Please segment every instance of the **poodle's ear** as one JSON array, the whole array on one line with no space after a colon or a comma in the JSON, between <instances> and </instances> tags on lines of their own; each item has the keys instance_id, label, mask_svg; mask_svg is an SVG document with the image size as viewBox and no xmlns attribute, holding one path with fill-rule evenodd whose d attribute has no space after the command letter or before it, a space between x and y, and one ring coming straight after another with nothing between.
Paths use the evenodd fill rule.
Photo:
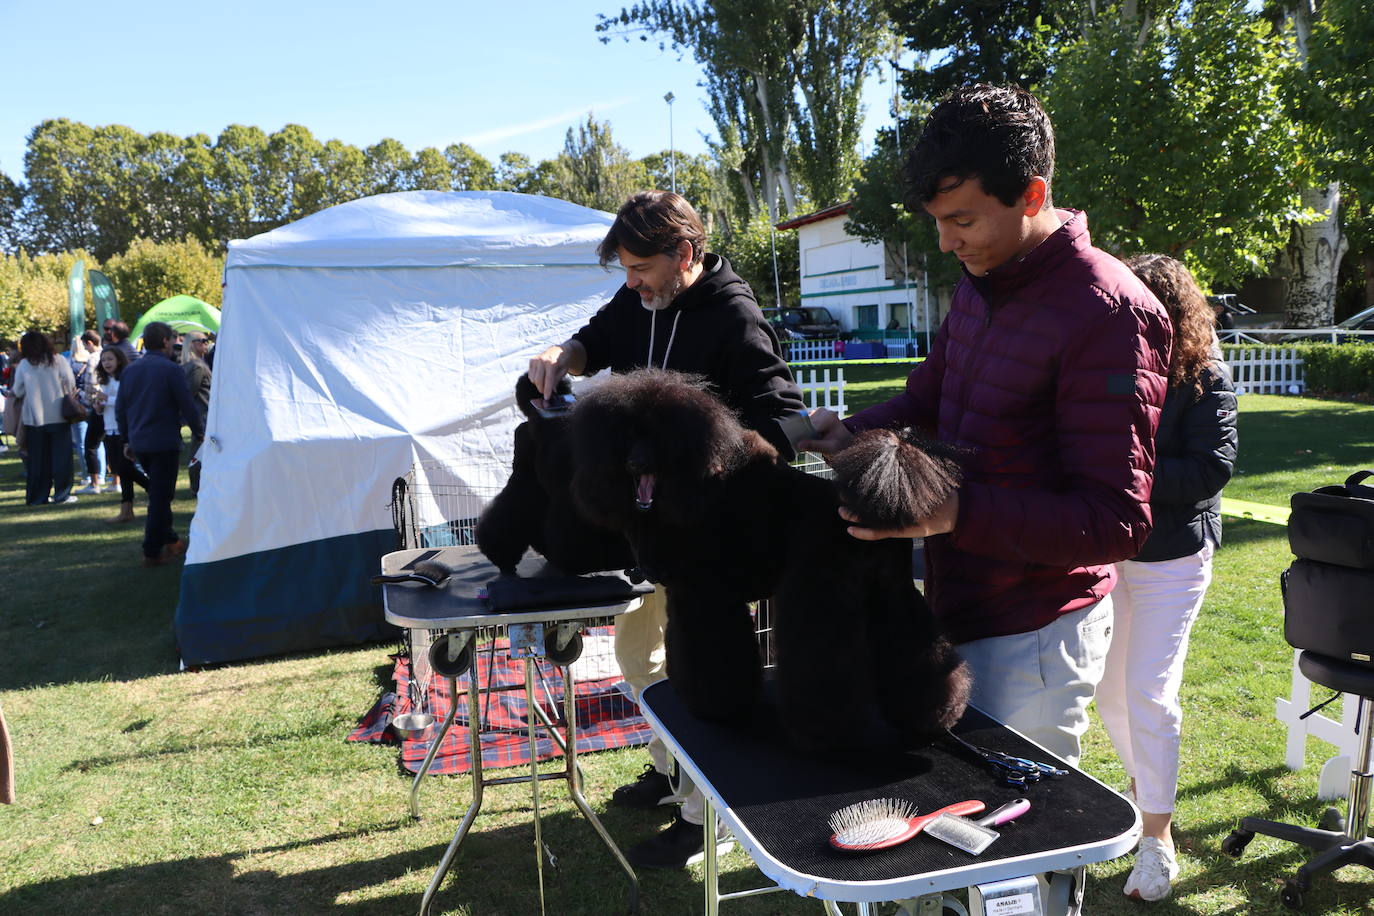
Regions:
<instances>
[{"instance_id":1,"label":"poodle's ear","mask_svg":"<svg viewBox=\"0 0 1374 916\"><path fill-rule=\"evenodd\" d=\"M934 512L958 486L961 478L958 450L951 446L925 439L912 429L899 431L872 430L859 434L847 448L831 457L837 488L842 502L859 517L862 526L879 529L907 528Z\"/></svg>"}]
</instances>

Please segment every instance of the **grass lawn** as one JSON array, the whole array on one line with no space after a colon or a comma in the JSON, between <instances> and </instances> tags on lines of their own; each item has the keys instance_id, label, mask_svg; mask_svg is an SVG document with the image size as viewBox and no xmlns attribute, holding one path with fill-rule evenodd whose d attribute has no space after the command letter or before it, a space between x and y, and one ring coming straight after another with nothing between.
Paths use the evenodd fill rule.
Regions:
<instances>
[{"instance_id":1,"label":"grass lawn","mask_svg":"<svg viewBox=\"0 0 1374 916\"><path fill-rule=\"evenodd\" d=\"M13 451L0 455L0 567L5 570L0 643L10 649L0 669L0 698L16 745L19 804L0 810L0 913L198 914L413 913L469 796L465 778L434 777L423 787L424 820L411 821L407 805L409 782L395 748L345 743L344 737L382 691L389 675L387 644L306 654L179 674L170 629L177 594L177 568L139 568L140 525L112 527L118 496L86 497L71 507L25 509L18 461ZM1259 836L1239 862L1221 854L1218 846L1237 818L1247 813L1313 824L1327 805L1314 799L1318 767L1334 750L1310 741L1304 770L1283 768L1284 730L1274 718L1274 699L1288 692L1291 651L1283 641L1278 574L1290 559L1282 527L1229 519L1214 584L1194 637L1186 675L1182 786L1176 822L1183 869L1172 900L1146 908L1120 895L1129 859L1092 867L1087 909L1095 916L1138 913L1279 914L1278 886L1307 853ZM1238 498L1283 505L1292 492L1334 482L1374 461L1374 407L1319 400L1248 395L1241 399L1241 473L1226 492ZM528 786L490 787L484 809L436 902L435 913L524 914L537 912ZM546 871L548 912L572 914L622 913L625 881L556 782L543 791L545 841L558 858ZM637 773L645 758L633 750L583 756L589 798L622 848L656 832L667 818L604 808L612 789ZM1374 914L1374 876L1348 869L1318 882L1306 899L1308 913ZM642 913L675 915L702 912L698 869L641 876ZM899 391L892 366L845 368L851 410ZM726 914L819 913L817 902L780 894L725 903ZM1088 736L1084 768L1110 784L1121 785L1121 772L1105 734L1098 726ZM726 891L755 886L761 877L738 850L722 862ZM174 508L183 527L195 505L185 491Z\"/></svg>"}]
</instances>

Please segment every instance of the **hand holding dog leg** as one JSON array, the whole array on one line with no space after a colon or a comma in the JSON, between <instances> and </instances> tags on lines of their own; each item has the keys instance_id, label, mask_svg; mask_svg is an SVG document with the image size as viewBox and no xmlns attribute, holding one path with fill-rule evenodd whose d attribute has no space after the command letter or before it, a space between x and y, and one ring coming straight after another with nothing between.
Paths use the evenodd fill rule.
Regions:
<instances>
[{"instance_id":1,"label":"hand holding dog leg","mask_svg":"<svg viewBox=\"0 0 1374 916\"><path fill-rule=\"evenodd\" d=\"M959 502L958 493L956 489L932 514L920 520L910 527L897 529L874 529L853 525L848 528L848 533L857 539L870 541L891 538L917 538L946 533L954 530L958 518ZM858 522L859 518L848 509L842 506L838 513L848 522Z\"/></svg>"},{"instance_id":2,"label":"hand holding dog leg","mask_svg":"<svg viewBox=\"0 0 1374 916\"><path fill-rule=\"evenodd\" d=\"M560 344L551 346L530 360L528 374L531 382L535 385L546 400L552 397L560 380L567 374L580 375L586 364L586 350L579 341L570 339Z\"/></svg>"},{"instance_id":3,"label":"hand holding dog leg","mask_svg":"<svg viewBox=\"0 0 1374 916\"><path fill-rule=\"evenodd\" d=\"M799 451L812 451L828 454L842 450L854 437L835 412L824 408L818 408L810 412L810 420L817 434L816 438L799 441L797 447Z\"/></svg>"}]
</instances>

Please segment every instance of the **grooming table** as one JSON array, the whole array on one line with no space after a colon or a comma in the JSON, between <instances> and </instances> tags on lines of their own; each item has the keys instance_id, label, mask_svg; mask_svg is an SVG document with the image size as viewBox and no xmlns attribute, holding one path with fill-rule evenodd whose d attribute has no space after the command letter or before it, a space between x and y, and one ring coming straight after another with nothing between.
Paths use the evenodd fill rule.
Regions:
<instances>
[{"instance_id":1,"label":"grooming table","mask_svg":"<svg viewBox=\"0 0 1374 916\"><path fill-rule=\"evenodd\" d=\"M982 762L944 743L902 751L893 741L877 751L852 750L831 754L806 754L792 749L776 720L769 679L753 722L745 728L701 721L690 714L667 680L646 687L640 707L707 800L705 877L706 915L715 916L722 900L785 889L824 901L827 912L838 913L837 902L857 903L860 914L870 912L870 903L902 901L910 914L963 912L963 905L943 892L969 887L970 914L1073 914L1081 900L1083 865L1119 857L1134 847L1140 832L1139 812L1129 800L971 707L953 731L973 745L1059 765L1070 772L1021 787L1002 783ZM983 801L988 811L1021 795L1031 800L1031 811L997 829L1002 836L978 857L921 833L903 845L875 852L843 852L829 846L829 815L855 802L886 797L908 800L923 814L969 798ZM714 818L722 820L774 886L720 895L714 837ZM816 726L853 729L849 723ZM881 740L875 724L868 736ZM1053 871L1053 879L1035 876Z\"/></svg>"},{"instance_id":2,"label":"grooming table","mask_svg":"<svg viewBox=\"0 0 1374 916\"><path fill-rule=\"evenodd\" d=\"M535 853L542 910L543 884L539 781L558 778L567 782L571 798L629 878L631 910L637 907L638 885L633 870L582 795L576 749L575 686L570 663L562 666L564 685L563 722L553 722L538 703L534 683L536 658L546 655L545 637L561 641L581 629L605 622L640 605L639 598L592 606L490 611L481 594L487 583L498 576L498 571L475 546L398 550L382 557L382 574L397 575L422 560L433 560L452 568L450 577L440 589L409 584L383 585L385 620L404 628L437 631L475 654L476 634L484 628L505 627L509 635L511 656L524 659L526 701L534 715L529 719L530 773L519 776L485 779L482 764L478 677L474 666L468 692L468 725L472 771L473 797L423 896L419 914L425 916L462 843L481 809L484 786L525 782L530 783L535 832ZM447 677L453 702L411 787L411 812L418 817L416 792L442 740L453 723L457 707L457 676L434 672ZM535 745L537 729L544 729L564 753L563 771L539 773ZM523 579L551 575L544 560L528 554L516 570Z\"/></svg>"}]
</instances>

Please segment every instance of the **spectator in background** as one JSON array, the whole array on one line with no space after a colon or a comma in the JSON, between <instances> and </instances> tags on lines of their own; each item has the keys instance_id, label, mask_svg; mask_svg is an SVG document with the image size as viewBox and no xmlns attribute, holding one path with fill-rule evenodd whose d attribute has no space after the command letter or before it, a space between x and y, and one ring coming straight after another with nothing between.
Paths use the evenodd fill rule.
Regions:
<instances>
[{"instance_id":1,"label":"spectator in background","mask_svg":"<svg viewBox=\"0 0 1374 916\"><path fill-rule=\"evenodd\" d=\"M68 421L62 415L63 396L76 392L76 385L68 361L57 357L50 338L38 331L30 330L20 338L21 361L15 370L12 392L23 400L22 420L28 457L28 471L26 483L26 504L30 506L75 503L78 498L71 494L73 462Z\"/></svg>"},{"instance_id":2,"label":"spectator in background","mask_svg":"<svg viewBox=\"0 0 1374 916\"><path fill-rule=\"evenodd\" d=\"M1220 492L1230 478L1237 453L1237 402L1227 363L1215 358L1214 314L1189 270L1176 259L1158 254L1133 257L1125 261L1166 307L1174 329L1168 387L1155 440L1156 460L1150 504L1154 528L1137 557L1117 563L1118 583L1114 592L1115 630L1097 700L1099 713L1124 766L1142 814L1143 830L1135 865L1123 889L1128 896L1153 902L1167 897L1178 871L1171 831L1178 777L1182 711L1178 694L1191 631L1211 581L1213 552L1221 542Z\"/></svg>"},{"instance_id":3,"label":"spectator in background","mask_svg":"<svg viewBox=\"0 0 1374 916\"><path fill-rule=\"evenodd\" d=\"M87 419L71 423L73 449L82 461L86 474L85 485L75 492L79 494L98 494L104 491L104 471L105 459L103 441L103 424L98 411L94 410L88 394L95 381L95 369L98 363L100 348L100 337L92 330L85 330L74 346L70 359L79 399L88 409Z\"/></svg>"},{"instance_id":4,"label":"spectator in background","mask_svg":"<svg viewBox=\"0 0 1374 916\"><path fill-rule=\"evenodd\" d=\"M121 378L124 370L129 364L124 351L115 347L103 349L96 371L96 384L92 401L102 415L105 443L113 477L118 479L121 496L120 512L109 522L114 523L125 523L134 521L133 500L135 483L147 491L148 477L138 469L125 453L126 440L120 432L116 412Z\"/></svg>"},{"instance_id":5,"label":"spectator in background","mask_svg":"<svg viewBox=\"0 0 1374 916\"><path fill-rule=\"evenodd\" d=\"M192 331L185 336L183 354L183 368L186 373L192 397L200 413L202 430L208 417L212 371L206 360L209 349L209 339L204 333ZM188 475L192 493L198 495L201 467L198 454L204 440L202 436L191 439L191 460L188 466Z\"/></svg>"},{"instance_id":6,"label":"spectator in background","mask_svg":"<svg viewBox=\"0 0 1374 916\"><path fill-rule=\"evenodd\" d=\"M190 427L194 436L203 436L203 427L183 371L172 359L176 332L164 322L150 322L143 332L145 356L125 368L121 377L115 413L117 427L126 437L125 456L138 459L148 477L148 504L143 545L143 566L152 568L166 563L186 552L186 542L175 533L172 506L182 446L181 429L183 422Z\"/></svg>"},{"instance_id":7,"label":"spectator in background","mask_svg":"<svg viewBox=\"0 0 1374 916\"><path fill-rule=\"evenodd\" d=\"M109 325L109 333L112 341L111 345L123 350L131 364L142 356L129 340L130 332L128 325L121 321L115 321Z\"/></svg>"}]
</instances>

